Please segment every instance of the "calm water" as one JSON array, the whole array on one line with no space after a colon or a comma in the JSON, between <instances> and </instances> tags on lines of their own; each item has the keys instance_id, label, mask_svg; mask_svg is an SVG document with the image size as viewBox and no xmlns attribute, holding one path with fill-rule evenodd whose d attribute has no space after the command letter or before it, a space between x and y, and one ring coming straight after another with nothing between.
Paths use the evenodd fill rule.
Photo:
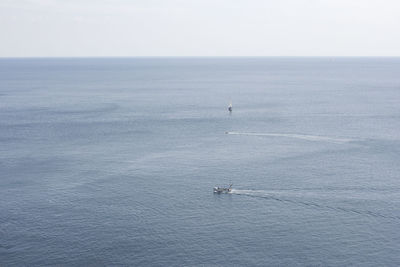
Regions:
<instances>
[{"instance_id":1,"label":"calm water","mask_svg":"<svg viewBox=\"0 0 400 267\"><path fill-rule=\"evenodd\" d=\"M400 263L400 58L189 58L131 59L0 59L0 265L119 265L152 266L228 265L331 265L394 266ZM212 186L234 184L232 194L214 195ZM226 110L231 99L234 111L231 115Z\"/></svg>"}]
</instances>

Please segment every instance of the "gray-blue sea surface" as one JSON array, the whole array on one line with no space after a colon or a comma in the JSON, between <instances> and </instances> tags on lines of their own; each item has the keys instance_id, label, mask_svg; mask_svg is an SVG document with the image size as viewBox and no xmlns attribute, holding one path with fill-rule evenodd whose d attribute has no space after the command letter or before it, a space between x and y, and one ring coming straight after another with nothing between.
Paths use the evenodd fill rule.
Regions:
<instances>
[{"instance_id":1,"label":"gray-blue sea surface","mask_svg":"<svg viewBox=\"0 0 400 267\"><path fill-rule=\"evenodd\" d=\"M0 266L86 265L177 266L206 265L255 265L400 266L400 58L172 58L42 59L0 59ZM212 187L233 184L232 194L213 194ZM234 106L231 115L227 110L230 100Z\"/></svg>"}]
</instances>

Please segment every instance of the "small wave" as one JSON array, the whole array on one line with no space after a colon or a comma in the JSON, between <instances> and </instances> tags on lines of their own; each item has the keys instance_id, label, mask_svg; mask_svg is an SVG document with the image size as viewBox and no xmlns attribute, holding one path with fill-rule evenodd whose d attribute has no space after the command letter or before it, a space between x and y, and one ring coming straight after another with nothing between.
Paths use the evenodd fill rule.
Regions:
<instances>
[{"instance_id":1,"label":"small wave","mask_svg":"<svg viewBox=\"0 0 400 267\"><path fill-rule=\"evenodd\" d=\"M305 206L309 208L322 209L328 209L337 211L342 212L351 213L366 216L396 220L400 220L400 216L388 215L375 212L367 210L358 210L353 208L349 208L332 206L321 203L314 201L307 201L299 200L278 196L274 194L267 191L261 190L244 190L232 189L231 194L242 195L258 198L262 198L292 204Z\"/></svg>"},{"instance_id":2,"label":"small wave","mask_svg":"<svg viewBox=\"0 0 400 267\"><path fill-rule=\"evenodd\" d=\"M353 139L345 138L339 138L323 136L312 135L298 134L277 133L260 133L240 132L225 132L226 134L233 135L238 135L259 136L280 137L290 138L294 138L306 140L311 141L318 141L336 143L345 143L349 142L354 141Z\"/></svg>"}]
</instances>

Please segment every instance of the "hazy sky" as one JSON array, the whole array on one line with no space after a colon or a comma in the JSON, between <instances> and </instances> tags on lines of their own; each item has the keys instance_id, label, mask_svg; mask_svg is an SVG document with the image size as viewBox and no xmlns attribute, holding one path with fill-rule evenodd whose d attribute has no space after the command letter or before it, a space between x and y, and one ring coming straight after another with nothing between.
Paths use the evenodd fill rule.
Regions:
<instances>
[{"instance_id":1,"label":"hazy sky","mask_svg":"<svg viewBox=\"0 0 400 267\"><path fill-rule=\"evenodd\" d=\"M55 56L252 56L400 56L400 0L139 0L0 0L0 57Z\"/></svg>"}]
</instances>

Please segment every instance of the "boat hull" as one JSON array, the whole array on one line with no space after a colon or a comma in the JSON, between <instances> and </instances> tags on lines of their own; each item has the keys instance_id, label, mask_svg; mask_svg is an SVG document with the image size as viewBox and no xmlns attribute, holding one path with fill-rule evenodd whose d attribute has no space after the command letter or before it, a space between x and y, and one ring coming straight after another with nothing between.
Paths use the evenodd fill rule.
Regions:
<instances>
[{"instance_id":1,"label":"boat hull","mask_svg":"<svg viewBox=\"0 0 400 267\"><path fill-rule=\"evenodd\" d=\"M230 193L231 191L231 189L229 188L221 188L215 187L213 190L213 192L218 194L225 193Z\"/></svg>"}]
</instances>

